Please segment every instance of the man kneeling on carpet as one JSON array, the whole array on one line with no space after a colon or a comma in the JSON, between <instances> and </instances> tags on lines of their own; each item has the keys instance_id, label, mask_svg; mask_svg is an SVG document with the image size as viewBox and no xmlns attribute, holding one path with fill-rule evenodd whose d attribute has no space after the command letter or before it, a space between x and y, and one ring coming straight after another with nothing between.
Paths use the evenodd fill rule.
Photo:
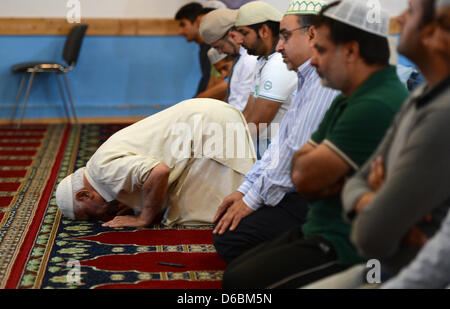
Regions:
<instances>
[{"instance_id":1,"label":"man kneeling on carpet","mask_svg":"<svg viewBox=\"0 0 450 309\"><path fill-rule=\"evenodd\" d=\"M164 213L162 223L166 225L183 224L210 224L222 200L237 189L242 182L245 174L251 169L256 157L251 137L245 119L239 110L223 102L211 99L196 99L185 101L134 124L116 133L101 146L84 167L64 179L58 186L56 193L56 202L63 215L75 220L103 221L105 227L145 227L153 223L160 213ZM122 216L118 201L133 210L136 216Z\"/></svg>"}]
</instances>

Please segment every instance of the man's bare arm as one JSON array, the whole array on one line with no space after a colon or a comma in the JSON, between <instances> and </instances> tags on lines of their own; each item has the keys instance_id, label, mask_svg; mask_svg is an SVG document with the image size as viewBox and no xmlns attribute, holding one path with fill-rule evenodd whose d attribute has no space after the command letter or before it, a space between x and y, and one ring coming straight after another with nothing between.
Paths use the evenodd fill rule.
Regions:
<instances>
[{"instance_id":1,"label":"man's bare arm","mask_svg":"<svg viewBox=\"0 0 450 309\"><path fill-rule=\"evenodd\" d=\"M318 199L337 194L341 190L347 176L352 167L327 146L322 144L316 147L312 146L311 144L307 144L294 156L291 175L293 183L299 193L309 199Z\"/></svg>"},{"instance_id":2,"label":"man's bare arm","mask_svg":"<svg viewBox=\"0 0 450 309\"><path fill-rule=\"evenodd\" d=\"M246 120L251 112L252 108L253 109L255 102L254 96L250 94L249 98L248 99L247 104L245 108L242 113Z\"/></svg>"},{"instance_id":3,"label":"man's bare arm","mask_svg":"<svg viewBox=\"0 0 450 309\"><path fill-rule=\"evenodd\" d=\"M156 167L152 169L149 176L143 186L143 207L140 219L147 225L151 224L154 220L160 210L165 198L167 192L168 182L170 173L170 169L165 163L159 163Z\"/></svg>"},{"instance_id":4,"label":"man's bare arm","mask_svg":"<svg viewBox=\"0 0 450 309\"><path fill-rule=\"evenodd\" d=\"M143 186L143 200L144 202L141 214L138 216L117 216L111 221L102 225L105 227L117 228L126 227L134 227L139 228L148 226L154 221L164 201L167 191L169 175L170 175L170 169L165 163L161 163L153 168Z\"/></svg>"},{"instance_id":5,"label":"man's bare arm","mask_svg":"<svg viewBox=\"0 0 450 309\"><path fill-rule=\"evenodd\" d=\"M210 98L220 100L225 100L227 92L228 87L228 83L224 80L221 80L216 84L212 86L203 92L197 95L196 98Z\"/></svg>"},{"instance_id":6,"label":"man's bare arm","mask_svg":"<svg viewBox=\"0 0 450 309\"><path fill-rule=\"evenodd\" d=\"M262 98L258 98L254 104L252 109L248 113L246 116L247 123L254 123L259 131L260 125L263 124L267 124L267 126L272 122L280 108L282 103Z\"/></svg>"}]
</instances>

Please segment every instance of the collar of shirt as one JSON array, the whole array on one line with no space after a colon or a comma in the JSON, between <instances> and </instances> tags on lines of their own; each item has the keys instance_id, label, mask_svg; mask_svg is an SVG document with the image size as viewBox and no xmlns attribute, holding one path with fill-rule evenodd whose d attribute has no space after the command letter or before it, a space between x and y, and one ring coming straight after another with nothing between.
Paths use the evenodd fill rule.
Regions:
<instances>
[{"instance_id":1,"label":"collar of shirt","mask_svg":"<svg viewBox=\"0 0 450 309\"><path fill-rule=\"evenodd\" d=\"M242 56L244 56L248 54L247 50L241 45L239 50L239 54Z\"/></svg>"},{"instance_id":2,"label":"collar of shirt","mask_svg":"<svg viewBox=\"0 0 450 309\"><path fill-rule=\"evenodd\" d=\"M279 38L275 43L269 55L270 56L264 57L266 56L259 56L258 59L259 61L260 59L269 60L276 52L277 54L276 50L277 44L278 46Z\"/></svg>"},{"instance_id":3,"label":"collar of shirt","mask_svg":"<svg viewBox=\"0 0 450 309\"><path fill-rule=\"evenodd\" d=\"M370 92L372 92L375 87L384 81L393 79L394 78L398 78L395 66L390 65L376 72L365 81L354 93L347 97L341 93L337 99L349 103L358 98L365 95Z\"/></svg>"},{"instance_id":4,"label":"collar of shirt","mask_svg":"<svg viewBox=\"0 0 450 309\"><path fill-rule=\"evenodd\" d=\"M309 59L299 67L297 71L298 79L298 89L299 91L302 87L306 79L307 81L309 77L310 77L312 73L314 73L315 68L311 65L311 60Z\"/></svg>"},{"instance_id":5,"label":"collar of shirt","mask_svg":"<svg viewBox=\"0 0 450 309\"><path fill-rule=\"evenodd\" d=\"M413 94L413 96L417 96L414 99L418 108L421 108L432 102L434 98L450 87L450 76L447 77L447 78L442 81L437 85L434 87L430 89L429 90L427 86L425 83L422 87L421 86L419 91Z\"/></svg>"}]
</instances>

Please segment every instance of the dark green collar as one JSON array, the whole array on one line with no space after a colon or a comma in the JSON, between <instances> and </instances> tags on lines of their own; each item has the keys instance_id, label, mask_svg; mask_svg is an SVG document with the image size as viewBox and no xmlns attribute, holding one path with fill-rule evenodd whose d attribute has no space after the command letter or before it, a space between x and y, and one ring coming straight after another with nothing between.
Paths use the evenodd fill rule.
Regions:
<instances>
[{"instance_id":1,"label":"dark green collar","mask_svg":"<svg viewBox=\"0 0 450 309\"><path fill-rule=\"evenodd\" d=\"M384 83L388 80L392 80L394 78L398 78L396 68L395 66L390 65L385 68L378 71L371 75L356 91L348 97L346 97L342 94L343 97L350 101L351 101L361 96L365 96L368 92L372 92L378 85Z\"/></svg>"}]
</instances>

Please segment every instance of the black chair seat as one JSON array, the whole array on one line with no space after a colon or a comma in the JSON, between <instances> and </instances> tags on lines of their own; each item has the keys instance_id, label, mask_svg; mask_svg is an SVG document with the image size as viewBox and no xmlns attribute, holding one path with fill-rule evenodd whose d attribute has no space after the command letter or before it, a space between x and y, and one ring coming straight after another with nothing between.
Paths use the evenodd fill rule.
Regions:
<instances>
[{"instance_id":1,"label":"black chair seat","mask_svg":"<svg viewBox=\"0 0 450 309\"><path fill-rule=\"evenodd\" d=\"M41 71L55 72L59 71L59 68L63 68L65 67L61 64L52 62L24 62L26 63L21 63L14 65L11 69L13 73L22 73L34 68L37 66L42 66Z\"/></svg>"}]
</instances>

